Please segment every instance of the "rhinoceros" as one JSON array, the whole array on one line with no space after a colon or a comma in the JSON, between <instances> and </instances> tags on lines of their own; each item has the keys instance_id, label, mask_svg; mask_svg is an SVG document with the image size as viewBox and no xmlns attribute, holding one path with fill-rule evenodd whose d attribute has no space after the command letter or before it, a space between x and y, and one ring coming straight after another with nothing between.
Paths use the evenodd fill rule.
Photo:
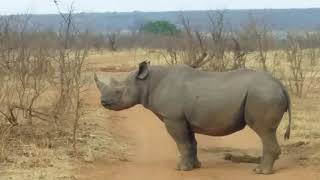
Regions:
<instances>
[{"instance_id":1,"label":"rhinoceros","mask_svg":"<svg viewBox=\"0 0 320 180\"><path fill-rule=\"evenodd\" d=\"M200 168L201 164L197 157L197 142L195 137L195 133L203 134L213 136L225 136L241 130L247 125L260 137L263 147L263 151L261 160L259 164L253 171L258 174L269 174L273 172L273 166L275 161L281 152L276 135L276 131L281 120L285 112L288 112L289 122L285 134L285 139L290 138L291 114L291 108L290 97L286 89L282 83L267 72L260 72L244 68L236 70L232 70L224 72L208 72L195 69L186 65L158 66L154 66L144 60L135 71L130 72L125 80L118 81L112 78L110 83L107 84L103 82L94 74L94 78L97 86L101 93L101 102L102 106L108 109L116 111L124 110L139 104L152 111L165 125L168 132L175 142L180 154L180 160L177 164L177 170L181 170L185 171Z\"/></svg>"}]
</instances>

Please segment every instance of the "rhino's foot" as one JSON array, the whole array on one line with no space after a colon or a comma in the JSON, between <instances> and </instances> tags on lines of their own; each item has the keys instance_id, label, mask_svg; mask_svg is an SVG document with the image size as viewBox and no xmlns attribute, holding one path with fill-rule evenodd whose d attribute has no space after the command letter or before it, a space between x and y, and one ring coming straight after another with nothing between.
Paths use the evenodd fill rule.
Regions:
<instances>
[{"instance_id":1,"label":"rhino's foot","mask_svg":"<svg viewBox=\"0 0 320 180\"><path fill-rule=\"evenodd\" d=\"M273 172L271 168L263 168L259 166L253 169L253 171L254 173L259 174L265 174L263 175L273 174Z\"/></svg>"},{"instance_id":2,"label":"rhino's foot","mask_svg":"<svg viewBox=\"0 0 320 180\"><path fill-rule=\"evenodd\" d=\"M181 171L189 171L194 169L202 167L201 166L201 162L197 161L193 161L183 162L182 161L178 163L176 169L176 170Z\"/></svg>"}]
</instances>

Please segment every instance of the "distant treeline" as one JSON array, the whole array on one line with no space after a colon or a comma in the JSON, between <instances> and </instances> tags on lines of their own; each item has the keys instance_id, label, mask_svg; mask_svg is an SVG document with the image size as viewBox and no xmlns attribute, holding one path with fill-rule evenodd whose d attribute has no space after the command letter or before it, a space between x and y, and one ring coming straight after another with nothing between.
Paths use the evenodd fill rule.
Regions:
<instances>
[{"instance_id":1,"label":"distant treeline","mask_svg":"<svg viewBox=\"0 0 320 180\"><path fill-rule=\"evenodd\" d=\"M145 12L135 11L133 12L117 12L95 13L80 13L74 15L74 21L78 26L84 30L88 28L90 32L123 31L134 31L139 29L144 24L150 21L159 20L163 20L168 21L181 27L181 16L188 17L192 26L195 27L201 31L209 31L210 25L210 21L207 15L213 11L191 11L153 12ZM320 8L316 8L314 9L274 9L252 10L223 10L224 12L226 26L232 27L234 29L240 28L244 24L252 17L260 19L270 26L275 31L312 31L320 28ZM52 15L32 15L29 28L39 28L39 27L52 30L58 30L62 22L60 15L50 14ZM18 15L21 16L28 16L26 15Z\"/></svg>"}]
</instances>

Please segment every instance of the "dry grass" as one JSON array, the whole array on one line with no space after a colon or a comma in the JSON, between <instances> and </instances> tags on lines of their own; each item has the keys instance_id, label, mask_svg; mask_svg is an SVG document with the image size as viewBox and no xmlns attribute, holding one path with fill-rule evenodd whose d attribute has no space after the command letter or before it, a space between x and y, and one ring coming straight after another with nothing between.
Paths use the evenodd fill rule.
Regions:
<instances>
[{"instance_id":1,"label":"dry grass","mask_svg":"<svg viewBox=\"0 0 320 180\"><path fill-rule=\"evenodd\" d=\"M18 126L12 127L5 123L0 125L1 144L0 147L0 179L23 179L27 180L40 179L64 179L62 180L77 179L74 175L79 164L87 163L91 163L98 159L107 159L111 162L113 161L126 160L129 155L128 150L130 146L128 140L123 139L127 137L120 137L114 132L117 131L117 121L122 118L100 107L98 93L93 83L83 89L88 89L85 100L86 111L84 116L80 119L79 132L77 138L78 150L78 154L75 155L72 148L72 124L68 121L61 122L57 125L51 122L41 121L35 121L32 125L20 120ZM140 54L136 57L144 57L143 51L138 51L96 54L92 54L89 58L89 71L86 73L89 79L92 71L108 71L112 72L125 71L129 71L135 68L131 58L136 54ZM44 108L51 102L54 101L55 94L50 91L48 91L38 99L38 104Z\"/></svg>"},{"instance_id":2,"label":"dry grass","mask_svg":"<svg viewBox=\"0 0 320 180\"><path fill-rule=\"evenodd\" d=\"M12 128L5 141L2 154L3 156L0 166L0 179L22 179L27 180L42 179L57 180L55 179L72 180L77 178L74 175L79 164L93 163L96 159L107 159L111 162L127 159L129 146L127 140L123 140L124 137L120 137L115 134L116 128L116 121L122 118L112 114L101 107L97 104L98 94L93 86L88 95L86 100L89 112L85 114L80 121L79 132L77 138L78 150L78 154L75 155L72 148L72 134L71 125L57 126L44 122L37 122L37 124L22 124ZM8 125L2 124L0 129L0 133L4 130L8 129Z\"/></svg>"}]
</instances>

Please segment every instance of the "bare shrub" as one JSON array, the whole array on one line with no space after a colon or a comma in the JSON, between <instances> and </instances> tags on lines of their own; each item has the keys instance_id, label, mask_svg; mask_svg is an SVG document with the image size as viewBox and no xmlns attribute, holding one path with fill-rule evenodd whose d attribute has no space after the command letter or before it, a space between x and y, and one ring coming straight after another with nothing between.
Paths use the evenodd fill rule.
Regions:
<instances>
[{"instance_id":1,"label":"bare shrub","mask_svg":"<svg viewBox=\"0 0 320 180\"><path fill-rule=\"evenodd\" d=\"M183 53L184 53L181 47L183 43L183 37L179 36L162 36L161 39L162 37L163 48L161 49L153 49L149 51L149 55L154 54L158 55L158 60L162 59L164 60L166 64L171 65L180 64L182 63Z\"/></svg>"},{"instance_id":2,"label":"bare shrub","mask_svg":"<svg viewBox=\"0 0 320 180\"><path fill-rule=\"evenodd\" d=\"M242 40L243 44L246 44L247 49L251 51L257 51L257 54L255 58L257 61L261 66L264 71L269 71L268 66L267 60L269 59L268 57L271 53L274 48L274 35L272 31L268 26L262 19L260 20L254 17L250 17L248 23L243 26L241 31L240 37Z\"/></svg>"},{"instance_id":3,"label":"bare shrub","mask_svg":"<svg viewBox=\"0 0 320 180\"><path fill-rule=\"evenodd\" d=\"M72 132L73 136L72 140L74 152L77 152L76 144L77 140L77 131L79 122L84 112L83 95L85 91L84 85L88 82L84 75L85 61L88 55L89 47L88 32L79 32L73 22L71 9L68 14L61 14L63 21L59 32L56 33L42 30L36 30L30 31L27 27L30 16L26 18L7 17L0 21L0 78L1 82L0 89L0 122L5 127L10 124L7 129L0 129L0 131L3 135L0 143L1 155L0 160L6 160L3 157L8 146L6 143L10 133L15 127L20 128L27 126L16 126L19 124L23 125L28 124L32 130L40 124L46 124L53 128L52 131L57 128Z\"/></svg>"},{"instance_id":4,"label":"bare shrub","mask_svg":"<svg viewBox=\"0 0 320 180\"><path fill-rule=\"evenodd\" d=\"M2 73L2 78L6 80L2 85L1 90L3 94L3 98L1 98L1 103L5 104L6 108L0 110L5 118L12 124L17 122L17 110L21 112L22 117L32 123L32 118L36 116L40 119L40 113L33 108L35 103L46 87L43 82L45 78L49 77L48 73L49 73L50 64L47 57L45 48L41 46L37 47L29 47L28 43L33 35L25 33L25 27L28 22L27 18L20 27L13 25L16 23L20 23L13 19L9 18L4 22L5 29L2 29L2 34L6 37L1 40L1 51L2 57L0 61Z\"/></svg>"},{"instance_id":5,"label":"bare shrub","mask_svg":"<svg viewBox=\"0 0 320 180\"><path fill-rule=\"evenodd\" d=\"M316 65L318 60L319 60L320 54L315 48L310 48L304 49L300 46L302 46L302 42L298 40L302 37L292 34L288 34L287 39L287 45L286 54L287 60L290 65L290 71L291 75L289 81L289 86L298 97L302 97L308 89L309 90L315 83L315 81L319 73L319 70ZM303 38L306 42L312 42L307 32Z\"/></svg>"},{"instance_id":6,"label":"bare shrub","mask_svg":"<svg viewBox=\"0 0 320 180\"><path fill-rule=\"evenodd\" d=\"M39 98L44 92L46 88L46 83L43 82L50 76L49 73L50 66L46 47L38 46L36 47L31 45L32 40L37 41L42 38L36 38L33 34L26 31L26 27L29 21L30 16L24 19L19 19L11 17L7 17L1 21L0 30L1 39L0 42L0 55L1 53L0 62L0 79L3 80L0 87L1 96L0 101L1 106L0 109L0 119L6 120L11 125L1 131L3 134L0 146L1 148L1 160L6 160L3 158L5 150L7 147L7 140L13 127L15 127L20 122L26 121L31 125L34 118L41 120L48 120L48 115L42 112L36 104Z\"/></svg>"},{"instance_id":7,"label":"bare shrub","mask_svg":"<svg viewBox=\"0 0 320 180\"><path fill-rule=\"evenodd\" d=\"M174 65L174 64L178 64L179 60L179 51L178 51L175 49L171 48L167 48L164 54L163 52L162 55L164 58L167 64Z\"/></svg>"},{"instance_id":8,"label":"bare shrub","mask_svg":"<svg viewBox=\"0 0 320 180\"><path fill-rule=\"evenodd\" d=\"M107 33L106 37L107 35L107 37L109 48L111 51L116 51L117 49L117 39L120 33L118 32L111 32Z\"/></svg>"},{"instance_id":9,"label":"bare shrub","mask_svg":"<svg viewBox=\"0 0 320 180\"><path fill-rule=\"evenodd\" d=\"M193 31L192 27L191 27L189 19L182 16L182 24L184 29L185 37L183 50L184 52L184 63L189 65L192 67L197 68L208 62L204 59L208 56L207 51L205 44L203 35L198 31Z\"/></svg>"},{"instance_id":10,"label":"bare shrub","mask_svg":"<svg viewBox=\"0 0 320 180\"><path fill-rule=\"evenodd\" d=\"M248 52L243 49L241 45L240 40L239 38L235 36L236 37L232 37L232 40L233 44L231 61L233 62L232 65L231 69L235 69L242 68L246 67L247 56Z\"/></svg>"},{"instance_id":11,"label":"bare shrub","mask_svg":"<svg viewBox=\"0 0 320 180\"><path fill-rule=\"evenodd\" d=\"M88 81L84 77L83 73L85 66L85 59L87 58L89 49L88 42L88 32L79 32L74 23L73 22L73 10L71 5L71 7L68 14L64 14L60 13L64 23L58 36L59 42L61 48L58 49L58 55L55 59L59 68L58 75L59 76L58 87L59 94L55 106L55 113L54 117L58 118L69 118L73 119L72 129L73 133L73 148L75 153L77 153L76 143L77 141L76 137L79 121L81 117L83 112L83 108L82 95L84 86Z\"/></svg>"},{"instance_id":12,"label":"bare shrub","mask_svg":"<svg viewBox=\"0 0 320 180\"><path fill-rule=\"evenodd\" d=\"M185 42L183 47L184 57L184 63L189 65L195 68L201 68L209 70L218 71L224 71L230 69L236 69L245 66L247 52L243 50L241 44L240 39L237 38L235 33L228 32L225 26L224 13L223 11L216 11L207 15L210 21L210 32L208 33L201 32L192 28L188 19L182 16L182 24L184 28L185 34Z\"/></svg>"}]
</instances>

